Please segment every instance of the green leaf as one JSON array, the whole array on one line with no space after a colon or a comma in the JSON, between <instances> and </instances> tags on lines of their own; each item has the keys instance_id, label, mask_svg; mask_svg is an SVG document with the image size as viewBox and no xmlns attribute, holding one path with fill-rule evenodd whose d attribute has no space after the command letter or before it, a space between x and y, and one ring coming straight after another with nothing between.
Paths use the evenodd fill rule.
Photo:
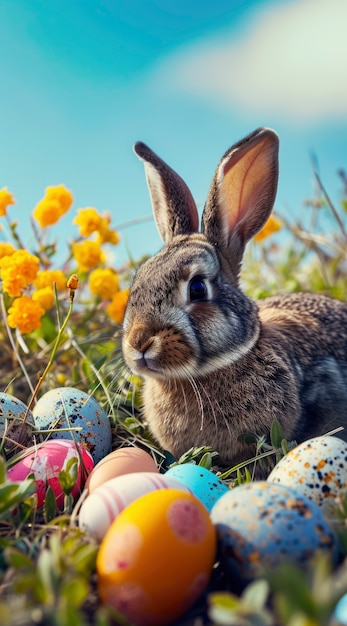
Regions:
<instances>
[{"instance_id":1,"label":"green leaf","mask_svg":"<svg viewBox=\"0 0 347 626\"><path fill-rule=\"evenodd\" d=\"M297 567L288 563L284 566L277 568L275 572L271 574L269 578L271 587L275 594L275 601L282 613L282 618L287 619L297 612L301 612L312 618L315 618L317 610L316 606L309 588L307 578L304 572Z\"/></svg>"},{"instance_id":2,"label":"green leaf","mask_svg":"<svg viewBox=\"0 0 347 626\"><path fill-rule=\"evenodd\" d=\"M34 567L32 560L25 554L21 551L17 549L13 548L5 548L5 558L7 563L12 567L19 570L29 569Z\"/></svg>"},{"instance_id":3,"label":"green leaf","mask_svg":"<svg viewBox=\"0 0 347 626\"><path fill-rule=\"evenodd\" d=\"M211 470L212 464L212 456L210 452L206 452L202 457L199 463L199 466L201 466L209 470Z\"/></svg>"},{"instance_id":4,"label":"green leaf","mask_svg":"<svg viewBox=\"0 0 347 626\"><path fill-rule=\"evenodd\" d=\"M0 485L6 482L6 466L4 458L0 454Z\"/></svg>"},{"instance_id":5,"label":"green leaf","mask_svg":"<svg viewBox=\"0 0 347 626\"><path fill-rule=\"evenodd\" d=\"M246 483L250 483L252 480L252 476L250 470L247 468L249 467L245 467L245 481Z\"/></svg>"},{"instance_id":6,"label":"green leaf","mask_svg":"<svg viewBox=\"0 0 347 626\"><path fill-rule=\"evenodd\" d=\"M71 494L71 492L75 485L78 477L78 460L76 457L72 457L67 463L65 469L61 470L59 473L58 479L64 493L67 496Z\"/></svg>"},{"instance_id":7,"label":"green leaf","mask_svg":"<svg viewBox=\"0 0 347 626\"><path fill-rule=\"evenodd\" d=\"M74 537L75 541L75 545L77 542L77 547L73 554L73 565L76 571L82 574L88 572L92 572L94 568L97 554L98 550L98 546L93 544L84 544L80 545Z\"/></svg>"},{"instance_id":8,"label":"green leaf","mask_svg":"<svg viewBox=\"0 0 347 626\"><path fill-rule=\"evenodd\" d=\"M240 602L239 598L236 595L229 592L217 592L209 594L208 598L210 606L215 607L223 608L225 610L232 611L239 606Z\"/></svg>"},{"instance_id":9,"label":"green leaf","mask_svg":"<svg viewBox=\"0 0 347 626\"><path fill-rule=\"evenodd\" d=\"M80 577L66 580L61 587L60 592L60 602L64 601L67 606L78 608L86 599L90 590L88 583Z\"/></svg>"},{"instance_id":10,"label":"green leaf","mask_svg":"<svg viewBox=\"0 0 347 626\"><path fill-rule=\"evenodd\" d=\"M281 443L284 438L282 427L279 421L277 420L273 420L271 427L270 434L270 440L273 447L277 449L281 447Z\"/></svg>"},{"instance_id":11,"label":"green leaf","mask_svg":"<svg viewBox=\"0 0 347 626\"><path fill-rule=\"evenodd\" d=\"M241 433L237 438L238 441L249 444L257 443L257 437L254 433L250 432L244 432L246 433Z\"/></svg>"},{"instance_id":12,"label":"green leaf","mask_svg":"<svg viewBox=\"0 0 347 626\"><path fill-rule=\"evenodd\" d=\"M36 492L37 488L35 482L30 478L28 478L19 483L15 482L7 482L0 485L0 519L4 520L12 517L13 513L13 509L31 495Z\"/></svg>"},{"instance_id":13,"label":"green leaf","mask_svg":"<svg viewBox=\"0 0 347 626\"><path fill-rule=\"evenodd\" d=\"M57 510L56 503L56 499L53 490L50 485L47 486L44 507L44 513L46 522L49 522L53 520L56 514Z\"/></svg>"}]
</instances>

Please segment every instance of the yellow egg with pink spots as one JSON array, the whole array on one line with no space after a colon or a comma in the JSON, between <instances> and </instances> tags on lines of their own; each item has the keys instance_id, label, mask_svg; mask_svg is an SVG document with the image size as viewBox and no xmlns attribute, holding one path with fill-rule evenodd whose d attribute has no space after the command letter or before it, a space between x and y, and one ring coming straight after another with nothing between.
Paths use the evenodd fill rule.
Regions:
<instances>
[{"instance_id":1,"label":"yellow egg with pink spots","mask_svg":"<svg viewBox=\"0 0 347 626\"><path fill-rule=\"evenodd\" d=\"M98 589L100 598L102 602L113 607L137 626L152 626L169 624L184 614L205 590L210 578L215 559L216 549L216 533L208 512L202 503L194 495L175 489L166 489L145 494L124 509L109 528L101 544L97 559Z\"/></svg>"}]
</instances>

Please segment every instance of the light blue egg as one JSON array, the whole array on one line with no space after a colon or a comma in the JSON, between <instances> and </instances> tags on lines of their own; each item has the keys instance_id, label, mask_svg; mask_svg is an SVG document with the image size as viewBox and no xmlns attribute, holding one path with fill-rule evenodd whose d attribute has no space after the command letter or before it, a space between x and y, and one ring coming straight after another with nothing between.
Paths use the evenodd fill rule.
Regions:
<instances>
[{"instance_id":1,"label":"light blue egg","mask_svg":"<svg viewBox=\"0 0 347 626\"><path fill-rule=\"evenodd\" d=\"M190 489L191 492L204 504L208 511L211 511L213 507L222 495L229 491L227 485L220 480L213 472L201 466L191 463L186 463L174 466L167 471L165 475L174 478Z\"/></svg>"},{"instance_id":2,"label":"light blue egg","mask_svg":"<svg viewBox=\"0 0 347 626\"><path fill-rule=\"evenodd\" d=\"M260 573L268 571L281 564L291 562L303 567L312 562L322 553L330 553L333 564L338 558L338 545L336 537L324 517L321 508L310 500L289 487L264 481L259 481L242 485L234 488L220 498L211 511L211 518L216 527L220 551L221 561L229 573L243 580L250 580Z\"/></svg>"},{"instance_id":3,"label":"light blue egg","mask_svg":"<svg viewBox=\"0 0 347 626\"><path fill-rule=\"evenodd\" d=\"M341 626L347 626L347 594L344 594L337 603L334 612L334 618L338 621Z\"/></svg>"},{"instance_id":4,"label":"light blue egg","mask_svg":"<svg viewBox=\"0 0 347 626\"><path fill-rule=\"evenodd\" d=\"M53 439L74 439L90 452L95 464L110 452L112 439L110 420L103 409L93 397L78 389L67 387L51 389L39 399L33 410L35 425L38 430L56 430L49 437ZM63 430L71 428L80 428L80 430Z\"/></svg>"},{"instance_id":5,"label":"light blue egg","mask_svg":"<svg viewBox=\"0 0 347 626\"><path fill-rule=\"evenodd\" d=\"M17 398L5 392L0 392L0 441L3 441L3 450L6 456L10 457L15 453L21 451L23 446L27 447L33 443L32 437L34 426L34 420L32 412L27 410L27 405ZM24 420L26 413L27 415L24 425ZM16 446L19 441L20 446Z\"/></svg>"}]
</instances>

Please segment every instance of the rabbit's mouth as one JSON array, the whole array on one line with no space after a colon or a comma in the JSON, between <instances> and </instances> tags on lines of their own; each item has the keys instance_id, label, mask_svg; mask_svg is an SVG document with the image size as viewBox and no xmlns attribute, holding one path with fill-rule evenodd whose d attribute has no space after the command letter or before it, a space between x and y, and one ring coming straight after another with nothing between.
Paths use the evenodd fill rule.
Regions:
<instances>
[{"instance_id":1,"label":"rabbit's mouth","mask_svg":"<svg viewBox=\"0 0 347 626\"><path fill-rule=\"evenodd\" d=\"M196 370L196 360L193 355L194 351L191 346L187 343L187 337L183 337L180 331L171 327L162 329L158 332L153 334L149 332L147 328L143 326L136 326L123 341L123 352L126 363L135 374L143 377L148 376L162 379L173 378L185 378L188 371Z\"/></svg>"}]
</instances>

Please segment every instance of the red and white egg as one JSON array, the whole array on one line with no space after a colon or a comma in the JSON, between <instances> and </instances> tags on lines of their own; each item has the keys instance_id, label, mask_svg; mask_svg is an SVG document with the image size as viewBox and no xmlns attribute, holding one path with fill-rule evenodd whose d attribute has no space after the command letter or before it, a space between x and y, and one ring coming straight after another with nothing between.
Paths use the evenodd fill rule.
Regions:
<instances>
[{"instance_id":1,"label":"red and white egg","mask_svg":"<svg viewBox=\"0 0 347 626\"><path fill-rule=\"evenodd\" d=\"M45 501L47 486L49 485L52 489L56 499L56 504L58 509L62 507L64 503L64 493L59 481L59 475L60 471L65 469L70 459L76 458L78 463L78 471L76 483L71 493L74 498L78 497L84 485L88 475L94 467L94 463L91 455L87 450L71 441L62 439L63 440L49 440L36 446L32 446L22 458L14 465L8 469L8 479L15 482L21 481L33 474L37 489L37 504L38 508L42 507Z\"/></svg>"}]
</instances>

